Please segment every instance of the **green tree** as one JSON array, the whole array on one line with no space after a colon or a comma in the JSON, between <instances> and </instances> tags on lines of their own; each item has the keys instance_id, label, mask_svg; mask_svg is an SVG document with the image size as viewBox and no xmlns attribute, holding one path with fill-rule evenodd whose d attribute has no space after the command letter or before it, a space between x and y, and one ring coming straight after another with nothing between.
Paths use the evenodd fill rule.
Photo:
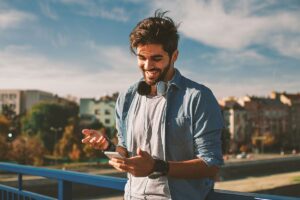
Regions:
<instances>
[{"instance_id":1,"label":"green tree","mask_svg":"<svg viewBox=\"0 0 300 200\"><path fill-rule=\"evenodd\" d=\"M6 137L9 130L10 125L10 121L3 115L0 115L0 135L4 136L5 137Z\"/></svg>"},{"instance_id":2,"label":"green tree","mask_svg":"<svg viewBox=\"0 0 300 200\"><path fill-rule=\"evenodd\" d=\"M23 136L18 136L12 143L11 151L9 152L9 156L11 160L15 161L21 164L34 165L42 165L43 163L43 156L45 152L46 151L42 142L38 136L34 136L22 135Z\"/></svg>"},{"instance_id":3,"label":"green tree","mask_svg":"<svg viewBox=\"0 0 300 200\"><path fill-rule=\"evenodd\" d=\"M68 157L72 159L73 160L79 160L80 157L82 153L82 149L80 149L81 143L81 137L80 133L77 133L78 128L77 121L79 120L73 119L72 119L70 124L66 126L64 132L63 136L55 146L55 155L63 157Z\"/></svg>"},{"instance_id":4,"label":"green tree","mask_svg":"<svg viewBox=\"0 0 300 200\"><path fill-rule=\"evenodd\" d=\"M47 150L53 153L55 143L62 137L63 131L65 127L69 122L69 118L73 117L77 115L78 110L73 104L69 105L64 103L48 102L43 102L34 106L28 114L22 119L23 131L31 135L39 135L44 143Z\"/></svg>"},{"instance_id":5,"label":"green tree","mask_svg":"<svg viewBox=\"0 0 300 200\"><path fill-rule=\"evenodd\" d=\"M2 114L9 122L10 123L8 129L9 129L8 131L13 134L13 137L15 137L20 134L20 115L17 115L13 108L11 106L7 105L3 105L2 108Z\"/></svg>"},{"instance_id":6,"label":"green tree","mask_svg":"<svg viewBox=\"0 0 300 200\"><path fill-rule=\"evenodd\" d=\"M8 152L10 152L10 143L7 142L6 136L0 135L0 160L7 160L8 158Z\"/></svg>"}]
</instances>

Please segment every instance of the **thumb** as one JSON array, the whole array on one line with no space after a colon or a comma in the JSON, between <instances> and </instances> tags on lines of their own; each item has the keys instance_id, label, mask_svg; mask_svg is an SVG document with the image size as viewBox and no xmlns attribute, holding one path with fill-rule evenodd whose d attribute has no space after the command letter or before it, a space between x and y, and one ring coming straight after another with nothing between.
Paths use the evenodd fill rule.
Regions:
<instances>
[{"instance_id":1,"label":"thumb","mask_svg":"<svg viewBox=\"0 0 300 200\"><path fill-rule=\"evenodd\" d=\"M142 150L140 150L142 149L138 147L137 150L137 155L142 156L140 157L145 157L147 154L147 152Z\"/></svg>"}]
</instances>

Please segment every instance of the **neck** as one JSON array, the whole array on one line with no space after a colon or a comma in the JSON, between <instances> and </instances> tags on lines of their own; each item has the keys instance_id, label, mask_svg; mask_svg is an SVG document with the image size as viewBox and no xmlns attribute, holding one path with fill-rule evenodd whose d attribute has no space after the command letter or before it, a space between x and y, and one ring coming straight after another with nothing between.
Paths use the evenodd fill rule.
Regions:
<instances>
[{"instance_id":1,"label":"neck","mask_svg":"<svg viewBox=\"0 0 300 200\"><path fill-rule=\"evenodd\" d=\"M175 73L175 71L174 67L171 67L165 77L163 81L166 82L170 81L173 77ZM157 94L157 89L156 84L154 85L152 85L151 88L150 96L156 96Z\"/></svg>"}]
</instances>

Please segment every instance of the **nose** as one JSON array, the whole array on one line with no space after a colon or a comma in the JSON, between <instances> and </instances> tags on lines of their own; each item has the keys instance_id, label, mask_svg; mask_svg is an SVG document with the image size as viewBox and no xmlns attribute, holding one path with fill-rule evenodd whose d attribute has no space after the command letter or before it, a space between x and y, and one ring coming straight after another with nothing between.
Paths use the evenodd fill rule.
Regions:
<instances>
[{"instance_id":1,"label":"nose","mask_svg":"<svg viewBox=\"0 0 300 200\"><path fill-rule=\"evenodd\" d=\"M144 66L144 70L150 70L154 68L154 66L153 62L149 59L147 59L146 61L145 59Z\"/></svg>"}]
</instances>

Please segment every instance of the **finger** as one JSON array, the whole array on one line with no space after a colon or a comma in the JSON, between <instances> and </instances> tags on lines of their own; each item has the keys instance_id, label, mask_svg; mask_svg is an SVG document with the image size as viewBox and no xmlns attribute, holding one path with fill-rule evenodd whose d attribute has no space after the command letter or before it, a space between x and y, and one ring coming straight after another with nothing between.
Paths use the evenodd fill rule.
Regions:
<instances>
[{"instance_id":1,"label":"finger","mask_svg":"<svg viewBox=\"0 0 300 200\"><path fill-rule=\"evenodd\" d=\"M88 143L88 141L92 138L89 136L85 137L87 138L82 139L82 143Z\"/></svg>"},{"instance_id":2,"label":"finger","mask_svg":"<svg viewBox=\"0 0 300 200\"><path fill-rule=\"evenodd\" d=\"M128 164L117 162L112 161L114 160L109 160L109 164L113 166L115 168L117 168L123 171L129 172L130 171L134 171L134 167L132 166L126 165Z\"/></svg>"},{"instance_id":3,"label":"finger","mask_svg":"<svg viewBox=\"0 0 300 200\"><path fill-rule=\"evenodd\" d=\"M96 142L97 138L95 137L91 137L91 139L89 141L90 145L92 145Z\"/></svg>"},{"instance_id":4,"label":"finger","mask_svg":"<svg viewBox=\"0 0 300 200\"><path fill-rule=\"evenodd\" d=\"M100 135L100 133L99 132L92 129L84 129L83 128L82 133L87 136L96 135Z\"/></svg>"},{"instance_id":5,"label":"finger","mask_svg":"<svg viewBox=\"0 0 300 200\"><path fill-rule=\"evenodd\" d=\"M90 143L91 145L95 145L97 142L99 138L99 136L93 136L91 140L90 139Z\"/></svg>"},{"instance_id":6,"label":"finger","mask_svg":"<svg viewBox=\"0 0 300 200\"><path fill-rule=\"evenodd\" d=\"M88 135L89 131L89 129L83 129L82 132L83 133L81 134Z\"/></svg>"},{"instance_id":7,"label":"finger","mask_svg":"<svg viewBox=\"0 0 300 200\"><path fill-rule=\"evenodd\" d=\"M142 149L138 147L137 150L137 155L141 156L142 158L144 156L144 152L141 150Z\"/></svg>"},{"instance_id":8,"label":"finger","mask_svg":"<svg viewBox=\"0 0 300 200\"><path fill-rule=\"evenodd\" d=\"M128 172L124 170L117 167L113 167L119 171L124 172Z\"/></svg>"},{"instance_id":9,"label":"finger","mask_svg":"<svg viewBox=\"0 0 300 200\"><path fill-rule=\"evenodd\" d=\"M143 151L141 148L137 148L137 155L142 157L146 157L148 154L148 152L147 151Z\"/></svg>"},{"instance_id":10,"label":"finger","mask_svg":"<svg viewBox=\"0 0 300 200\"><path fill-rule=\"evenodd\" d=\"M98 140L99 142L99 138L97 141L92 144L92 146L96 149L104 149L105 147L105 142L107 141L102 140L101 139L99 143Z\"/></svg>"},{"instance_id":11,"label":"finger","mask_svg":"<svg viewBox=\"0 0 300 200\"><path fill-rule=\"evenodd\" d=\"M106 139L102 136L101 136L97 139L96 143L102 143L106 141Z\"/></svg>"}]
</instances>

